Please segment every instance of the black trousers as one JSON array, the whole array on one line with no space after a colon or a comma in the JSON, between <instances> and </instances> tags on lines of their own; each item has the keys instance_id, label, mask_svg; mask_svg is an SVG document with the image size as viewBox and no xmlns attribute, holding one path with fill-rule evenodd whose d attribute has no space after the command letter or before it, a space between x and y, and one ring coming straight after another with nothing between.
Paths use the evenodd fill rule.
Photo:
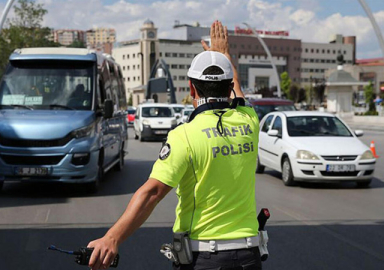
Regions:
<instances>
[{"instance_id":1,"label":"black trousers","mask_svg":"<svg viewBox=\"0 0 384 270\"><path fill-rule=\"evenodd\" d=\"M262 268L259 249L257 246L253 248L223 251L211 252L193 252L193 263L186 265L177 265L173 264L173 269L176 270L261 270Z\"/></svg>"}]
</instances>

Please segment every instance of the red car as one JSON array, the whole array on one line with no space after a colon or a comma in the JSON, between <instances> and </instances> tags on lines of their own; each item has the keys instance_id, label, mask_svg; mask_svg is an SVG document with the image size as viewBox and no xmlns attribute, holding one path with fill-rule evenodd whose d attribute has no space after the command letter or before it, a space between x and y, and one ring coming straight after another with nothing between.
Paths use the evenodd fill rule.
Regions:
<instances>
[{"instance_id":1,"label":"red car","mask_svg":"<svg viewBox=\"0 0 384 270\"><path fill-rule=\"evenodd\" d=\"M264 116L270 112L279 111L295 111L296 109L293 101L289 100L274 98L263 98L259 99L252 99L248 100L249 102L254 108L259 117L259 121L261 121Z\"/></svg>"},{"instance_id":2,"label":"red car","mask_svg":"<svg viewBox=\"0 0 384 270\"><path fill-rule=\"evenodd\" d=\"M129 107L127 111L127 118L128 126L133 126L135 117L136 109L133 107Z\"/></svg>"}]
</instances>

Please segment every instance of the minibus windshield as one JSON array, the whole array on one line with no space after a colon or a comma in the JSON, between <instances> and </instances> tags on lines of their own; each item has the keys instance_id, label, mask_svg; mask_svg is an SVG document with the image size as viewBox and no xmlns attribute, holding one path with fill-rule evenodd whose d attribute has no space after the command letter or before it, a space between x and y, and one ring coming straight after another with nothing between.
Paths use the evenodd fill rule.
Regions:
<instances>
[{"instance_id":1,"label":"minibus windshield","mask_svg":"<svg viewBox=\"0 0 384 270\"><path fill-rule=\"evenodd\" d=\"M92 107L93 83L95 70L93 62L85 61L51 60L16 60L11 62L8 66L0 84L0 109L20 109L59 110L90 110Z\"/></svg>"}]
</instances>

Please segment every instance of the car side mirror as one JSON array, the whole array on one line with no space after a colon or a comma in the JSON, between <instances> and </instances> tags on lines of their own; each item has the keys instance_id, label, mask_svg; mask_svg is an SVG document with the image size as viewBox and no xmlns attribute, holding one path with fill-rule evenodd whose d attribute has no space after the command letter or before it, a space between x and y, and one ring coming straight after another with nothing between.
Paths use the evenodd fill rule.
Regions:
<instances>
[{"instance_id":1,"label":"car side mirror","mask_svg":"<svg viewBox=\"0 0 384 270\"><path fill-rule=\"evenodd\" d=\"M273 137L278 137L279 133L279 131L277 130L270 130L266 133L270 136Z\"/></svg>"},{"instance_id":2,"label":"car side mirror","mask_svg":"<svg viewBox=\"0 0 384 270\"><path fill-rule=\"evenodd\" d=\"M177 114L176 119L179 119L181 117L178 115Z\"/></svg>"},{"instance_id":3,"label":"car side mirror","mask_svg":"<svg viewBox=\"0 0 384 270\"><path fill-rule=\"evenodd\" d=\"M362 130L355 130L355 135L358 137L360 137L364 135L364 131Z\"/></svg>"},{"instance_id":4,"label":"car side mirror","mask_svg":"<svg viewBox=\"0 0 384 270\"><path fill-rule=\"evenodd\" d=\"M113 105L113 101L109 99L107 99L106 101L105 99L104 106L104 118L109 119L107 118L112 118L113 114L114 107Z\"/></svg>"}]
</instances>

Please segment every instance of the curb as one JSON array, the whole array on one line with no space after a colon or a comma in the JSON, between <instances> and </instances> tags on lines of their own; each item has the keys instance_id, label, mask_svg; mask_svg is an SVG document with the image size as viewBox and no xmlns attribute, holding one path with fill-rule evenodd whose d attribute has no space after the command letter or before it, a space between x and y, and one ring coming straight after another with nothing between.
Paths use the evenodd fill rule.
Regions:
<instances>
[{"instance_id":1,"label":"curb","mask_svg":"<svg viewBox=\"0 0 384 270\"><path fill-rule=\"evenodd\" d=\"M351 129L356 130L358 129L361 130L377 131L384 132L384 126L365 125L362 123L363 124L357 123L351 123L344 121Z\"/></svg>"}]
</instances>

